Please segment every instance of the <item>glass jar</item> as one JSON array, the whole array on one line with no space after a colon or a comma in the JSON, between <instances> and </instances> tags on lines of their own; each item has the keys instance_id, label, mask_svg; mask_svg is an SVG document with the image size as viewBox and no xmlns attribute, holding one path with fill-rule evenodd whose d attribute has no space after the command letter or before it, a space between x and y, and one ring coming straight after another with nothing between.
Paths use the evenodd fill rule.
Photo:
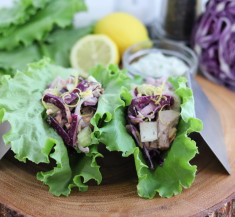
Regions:
<instances>
[{"instance_id":1,"label":"glass jar","mask_svg":"<svg viewBox=\"0 0 235 217\"><path fill-rule=\"evenodd\" d=\"M155 74L150 75L148 72L148 76L142 73L144 72L138 71L132 67L132 63L133 63L148 54L155 52L159 52L166 56L176 57L177 58L184 62L188 67L190 74L191 72L194 76L197 72L198 68L198 59L194 52L194 51L187 47L182 44L174 42L167 40L159 39L161 40L155 40L138 43L128 48L124 53L122 57L122 60L123 68L127 68L128 70L129 75L133 76L138 75L143 75L141 76L146 77L150 76L154 78L159 78L154 75Z\"/></svg>"},{"instance_id":2,"label":"glass jar","mask_svg":"<svg viewBox=\"0 0 235 217\"><path fill-rule=\"evenodd\" d=\"M159 13L160 14L159 19L152 23L151 28L151 36L154 38L160 38L160 39L164 38L170 40L179 41L189 45L192 30L195 22L197 18L205 9L205 4L207 0L165 0L162 1Z\"/></svg>"}]
</instances>

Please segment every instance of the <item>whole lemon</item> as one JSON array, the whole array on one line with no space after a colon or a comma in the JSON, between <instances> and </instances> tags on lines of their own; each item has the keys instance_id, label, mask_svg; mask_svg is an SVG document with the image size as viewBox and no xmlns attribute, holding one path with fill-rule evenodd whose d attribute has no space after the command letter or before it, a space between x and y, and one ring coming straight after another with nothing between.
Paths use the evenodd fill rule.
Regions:
<instances>
[{"instance_id":1,"label":"whole lemon","mask_svg":"<svg viewBox=\"0 0 235 217\"><path fill-rule=\"evenodd\" d=\"M95 26L95 31L94 29L95 34L104 34L109 36L117 45L119 49L120 54L122 55L127 48L132 45L136 43L149 40L148 33L146 28L138 19L131 15L126 13L120 12L115 12L104 17L97 22Z\"/></svg>"}]
</instances>

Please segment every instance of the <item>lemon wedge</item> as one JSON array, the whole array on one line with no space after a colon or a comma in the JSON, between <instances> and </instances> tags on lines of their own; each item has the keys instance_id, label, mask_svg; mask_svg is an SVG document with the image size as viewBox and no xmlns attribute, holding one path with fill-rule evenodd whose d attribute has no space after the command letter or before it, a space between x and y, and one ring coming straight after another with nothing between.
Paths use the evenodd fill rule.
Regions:
<instances>
[{"instance_id":1,"label":"lemon wedge","mask_svg":"<svg viewBox=\"0 0 235 217\"><path fill-rule=\"evenodd\" d=\"M106 67L110 64L118 64L119 62L119 54L117 45L111 40L108 36L99 34L101 35L89 35L84 37L76 42L71 51L70 58L71 66L79 71L80 75L84 76L82 77L87 77L88 75L89 68L96 66L97 64L101 64Z\"/></svg>"}]
</instances>

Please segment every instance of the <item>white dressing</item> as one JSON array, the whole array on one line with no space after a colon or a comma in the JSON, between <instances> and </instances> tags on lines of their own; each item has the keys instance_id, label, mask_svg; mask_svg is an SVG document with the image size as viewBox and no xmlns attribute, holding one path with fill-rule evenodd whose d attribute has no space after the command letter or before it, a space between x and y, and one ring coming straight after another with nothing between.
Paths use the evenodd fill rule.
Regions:
<instances>
[{"instance_id":1,"label":"white dressing","mask_svg":"<svg viewBox=\"0 0 235 217\"><path fill-rule=\"evenodd\" d=\"M131 67L136 70L147 76L156 77L161 77L180 76L184 76L189 69L185 63L183 61L176 57L163 55L161 52L153 52L155 53L150 53L145 56L141 58L137 61L131 64Z\"/></svg>"}]
</instances>

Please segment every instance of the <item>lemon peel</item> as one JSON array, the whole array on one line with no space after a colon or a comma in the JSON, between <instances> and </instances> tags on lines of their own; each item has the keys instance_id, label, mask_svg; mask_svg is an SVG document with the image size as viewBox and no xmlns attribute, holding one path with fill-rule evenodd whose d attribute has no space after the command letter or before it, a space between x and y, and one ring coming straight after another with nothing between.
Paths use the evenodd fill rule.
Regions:
<instances>
[{"instance_id":1,"label":"lemon peel","mask_svg":"<svg viewBox=\"0 0 235 217\"><path fill-rule=\"evenodd\" d=\"M169 124L162 121L161 117L161 113L164 107L168 105L166 103L165 105L161 107L161 110L160 108L158 115L159 113L159 119L161 123L167 127L169 126Z\"/></svg>"},{"instance_id":2,"label":"lemon peel","mask_svg":"<svg viewBox=\"0 0 235 217\"><path fill-rule=\"evenodd\" d=\"M66 92L62 94L61 97L65 105L71 108L77 107L78 103L79 105L80 100L80 96L77 92L76 95L78 96L78 100L77 100L76 104L70 105L66 103L65 98L65 97L69 95L70 97L70 92Z\"/></svg>"},{"instance_id":3,"label":"lemon peel","mask_svg":"<svg viewBox=\"0 0 235 217\"><path fill-rule=\"evenodd\" d=\"M83 99L84 98L87 96L92 95L92 90L86 90L88 91L81 92L80 95Z\"/></svg>"}]
</instances>

